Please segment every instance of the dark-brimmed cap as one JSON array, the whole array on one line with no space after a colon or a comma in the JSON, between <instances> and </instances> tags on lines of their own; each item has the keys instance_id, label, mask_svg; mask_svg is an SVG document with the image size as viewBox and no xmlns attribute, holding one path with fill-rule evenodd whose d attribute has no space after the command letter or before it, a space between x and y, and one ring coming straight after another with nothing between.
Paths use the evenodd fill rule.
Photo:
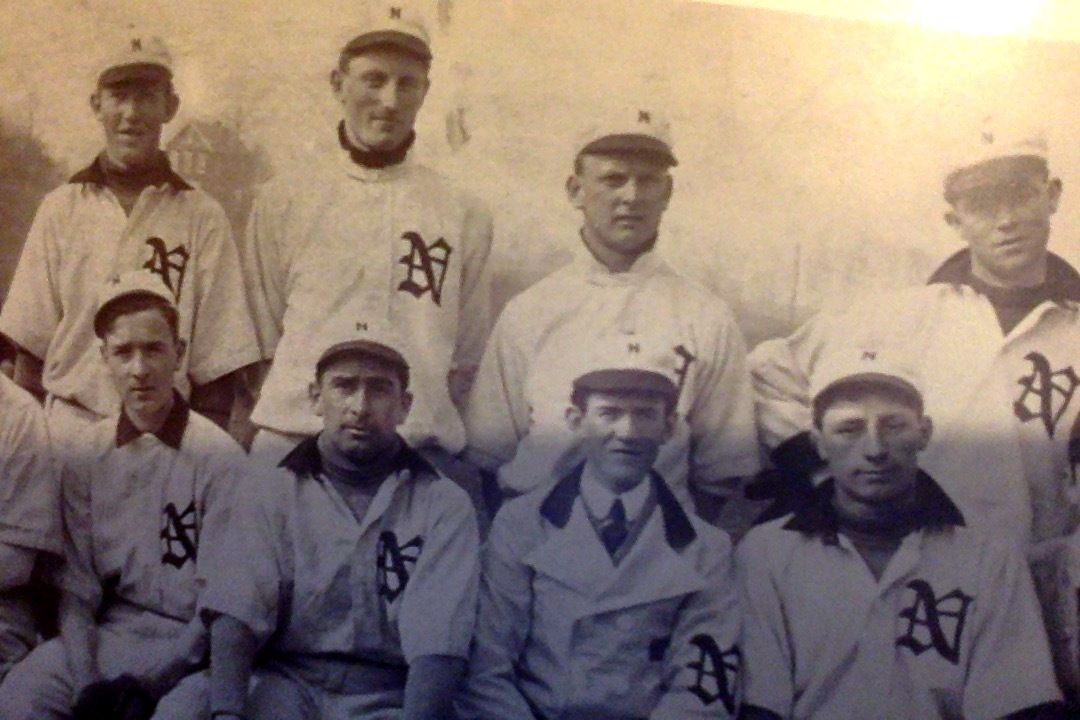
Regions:
<instances>
[{"instance_id":1,"label":"dark-brimmed cap","mask_svg":"<svg viewBox=\"0 0 1080 720\"><path fill-rule=\"evenodd\" d=\"M673 151L670 123L656 111L640 108L620 110L601 120L592 122L580 132L575 145L575 157L585 154L642 154L655 157L670 166L676 166L678 163Z\"/></svg>"},{"instance_id":2,"label":"dark-brimmed cap","mask_svg":"<svg viewBox=\"0 0 1080 720\"><path fill-rule=\"evenodd\" d=\"M431 62L430 38L422 20L404 8L397 6L391 6L352 37L342 49L342 56L356 56L371 48L383 46L395 47L425 62Z\"/></svg>"},{"instance_id":3,"label":"dark-brimmed cap","mask_svg":"<svg viewBox=\"0 0 1080 720\"><path fill-rule=\"evenodd\" d=\"M153 82L172 79L173 73L173 64L171 55L163 40L155 36L134 36L127 39L119 46L101 63L97 77L97 83L99 87L135 82Z\"/></svg>"},{"instance_id":4,"label":"dark-brimmed cap","mask_svg":"<svg viewBox=\"0 0 1080 720\"><path fill-rule=\"evenodd\" d=\"M678 389L675 383L662 372L637 368L609 368L587 372L573 381L573 390L575 394L583 392L632 393L652 394L659 396L672 405L677 400Z\"/></svg>"},{"instance_id":5,"label":"dark-brimmed cap","mask_svg":"<svg viewBox=\"0 0 1080 720\"><path fill-rule=\"evenodd\" d=\"M113 307L121 300L133 296L144 296L156 298L174 311L177 311L174 296L159 276L146 270L135 270L121 274L115 275L107 279L98 296L97 308L94 315L93 324L95 335L99 338L104 337L105 327Z\"/></svg>"}]
</instances>

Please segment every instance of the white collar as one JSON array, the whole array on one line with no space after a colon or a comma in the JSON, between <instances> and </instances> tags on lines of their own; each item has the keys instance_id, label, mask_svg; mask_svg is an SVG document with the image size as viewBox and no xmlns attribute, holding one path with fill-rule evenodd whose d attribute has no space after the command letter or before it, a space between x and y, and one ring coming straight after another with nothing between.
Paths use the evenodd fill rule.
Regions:
<instances>
[{"instance_id":1,"label":"white collar","mask_svg":"<svg viewBox=\"0 0 1080 720\"><path fill-rule=\"evenodd\" d=\"M626 271L618 272L613 272L596 258L588 248L583 239L579 237L578 242L574 249L574 255L573 266L593 283L618 285L639 283L642 278L667 270L667 265L655 248L644 253L635 259L634 263Z\"/></svg>"},{"instance_id":2,"label":"white collar","mask_svg":"<svg viewBox=\"0 0 1080 720\"><path fill-rule=\"evenodd\" d=\"M610 515L611 509L616 499L620 499L624 505L627 521L632 522L640 515L649 497L651 490L651 484L648 475L631 490L618 494L613 492L591 474L587 463L582 473L580 488L581 498L591 515L600 520L606 519Z\"/></svg>"}]
</instances>

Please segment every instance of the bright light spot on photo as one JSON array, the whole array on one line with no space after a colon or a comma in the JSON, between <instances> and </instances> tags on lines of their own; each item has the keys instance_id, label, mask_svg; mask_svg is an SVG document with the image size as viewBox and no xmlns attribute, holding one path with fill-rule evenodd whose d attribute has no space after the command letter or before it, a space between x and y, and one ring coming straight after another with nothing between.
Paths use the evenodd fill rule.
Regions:
<instances>
[{"instance_id":1,"label":"bright light spot on photo","mask_svg":"<svg viewBox=\"0 0 1080 720\"><path fill-rule=\"evenodd\" d=\"M1024 33L1029 31L1045 0L910 0L911 9L910 21L927 29L957 32L976 35L1000 35Z\"/></svg>"}]
</instances>

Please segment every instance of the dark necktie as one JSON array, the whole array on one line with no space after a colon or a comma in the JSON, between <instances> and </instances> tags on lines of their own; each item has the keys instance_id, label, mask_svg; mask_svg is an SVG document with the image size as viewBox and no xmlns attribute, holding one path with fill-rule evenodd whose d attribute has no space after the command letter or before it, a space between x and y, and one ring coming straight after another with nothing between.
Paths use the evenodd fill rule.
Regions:
<instances>
[{"instance_id":1,"label":"dark necktie","mask_svg":"<svg viewBox=\"0 0 1080 720\"><path fill-rule=\"evenodd\" d=\"M613 556L626 539L628 533L627 520L625 508L621 500L617 498L613 504L600 533L601 540L609 554Z\"/></svg>"}]
</instances>

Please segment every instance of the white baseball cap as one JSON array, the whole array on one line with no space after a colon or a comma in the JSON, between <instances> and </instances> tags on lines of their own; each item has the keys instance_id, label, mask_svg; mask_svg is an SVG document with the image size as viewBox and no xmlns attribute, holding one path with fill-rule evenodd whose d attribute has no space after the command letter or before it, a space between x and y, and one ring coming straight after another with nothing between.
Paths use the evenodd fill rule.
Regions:
<instances>
[{"instance_id":1,"label":"white baseball cap","mask_svg":"<svg viewBox=\"0 0 1080 720\"><path fill-rule=\"evenodd\" d=\"M430 62L432 58L429 35L423 19L409 8L398 5L390 5L380 10L376 10L372 20L357 30L341 51L342 56L350 57L359 55L369 48L389 45L400 49L426 62Z\"/></svg>"},{"instance_id":2,"label":"white baseball cap","mask_svg":"<svg viewBox=\"0 0 1080 720\"><path fill-rule=\"evenodd\" d=\"M316 375L320 374L332 362L343 357L362 356L377 359L399 370L402 374L403 388L408 386L410 364L408 358L410 354L406 342L390 324L379 321L353 321L337 320L316 332L317 347L320 351L315 367Z\"/></svg>"},{"instance_id":3,"label":"white baseball cap","mask_svg":"<svg viewBox=\"0 0 1080 720\"><path fill-rule=\"evenodd\" d=\"M1049 165L1049 149L1045 129L1020 123L1010 123L987 118L976 132L970 133L947 164L943 184L945 198L951 202L960 195L975 189L997 185L1014 180L1019 173L1032 172L1047 172Z\"/></svg>"},{"instance_id":4,"label":"white baseball cap","mask_svg":"<svg viewBox=\"0 0 1080 720\"><path fill-rule=\"evenodd\" d=\"M811 375L810 388L810 400L816 403L823 394L840 386L854 384L864 384L889 387L914 397L922 401L922 388L918 372L903 354L891 347L843 347L826 352L817 363Z\"/></svg>"},{"instance_id":5,"label":"white baseball cap","mask_svg":"<svg viewBox=\"0 0 1080 720\"><path fill-rule=\"evenodd\" d=\"M134 296L149 296L159 299L174 311L177 311L174 296L159 276L147 270L134 270L109 277L99 291L96 310L93 320L95 335L100 338L104 336L105 326L110 307L123 298Z\"/></svg>"},{"instance_id":6,"label":"white baseball cap","mask_svg":"<svg viewBox=\"0 0 1080 720\"><path fill-rule=\"evenodd\" d=\"M619 333L605 336L592 342L588 350L581 354L575 362L575 374L570 392L586 391L609 392L648 392L663 396L674 405L679 393L679 363L684 360L668 345L649 341L636 335Z\"/></svg>"},{"instance_id":7,"label":"white baseball cap","mask_svg":"<svg viewBox=\"0 0 1080 720\"><path fill-rule=\"evenodd\" d=\"M620 109L588 124L580 131L575 142L574 157L584 154L628 153L644 153L661 157L672 167L679 163L674 155L670 122L658 112L646 108L634 107Z\"/></svg>"},{"instance_id":8,"label":"white baseball cap","mask_svg":"<svg viewBox=\"0 0 1080 720\"><path fill-rule=\"evenodd\" d=\"M163 40L159 37L150 35L131 35L112 50L101 63L97 77L98 86L114 85L125 82L170 79L173 74L173 63L171 55Z\"/></svg>"}]
</instances>

